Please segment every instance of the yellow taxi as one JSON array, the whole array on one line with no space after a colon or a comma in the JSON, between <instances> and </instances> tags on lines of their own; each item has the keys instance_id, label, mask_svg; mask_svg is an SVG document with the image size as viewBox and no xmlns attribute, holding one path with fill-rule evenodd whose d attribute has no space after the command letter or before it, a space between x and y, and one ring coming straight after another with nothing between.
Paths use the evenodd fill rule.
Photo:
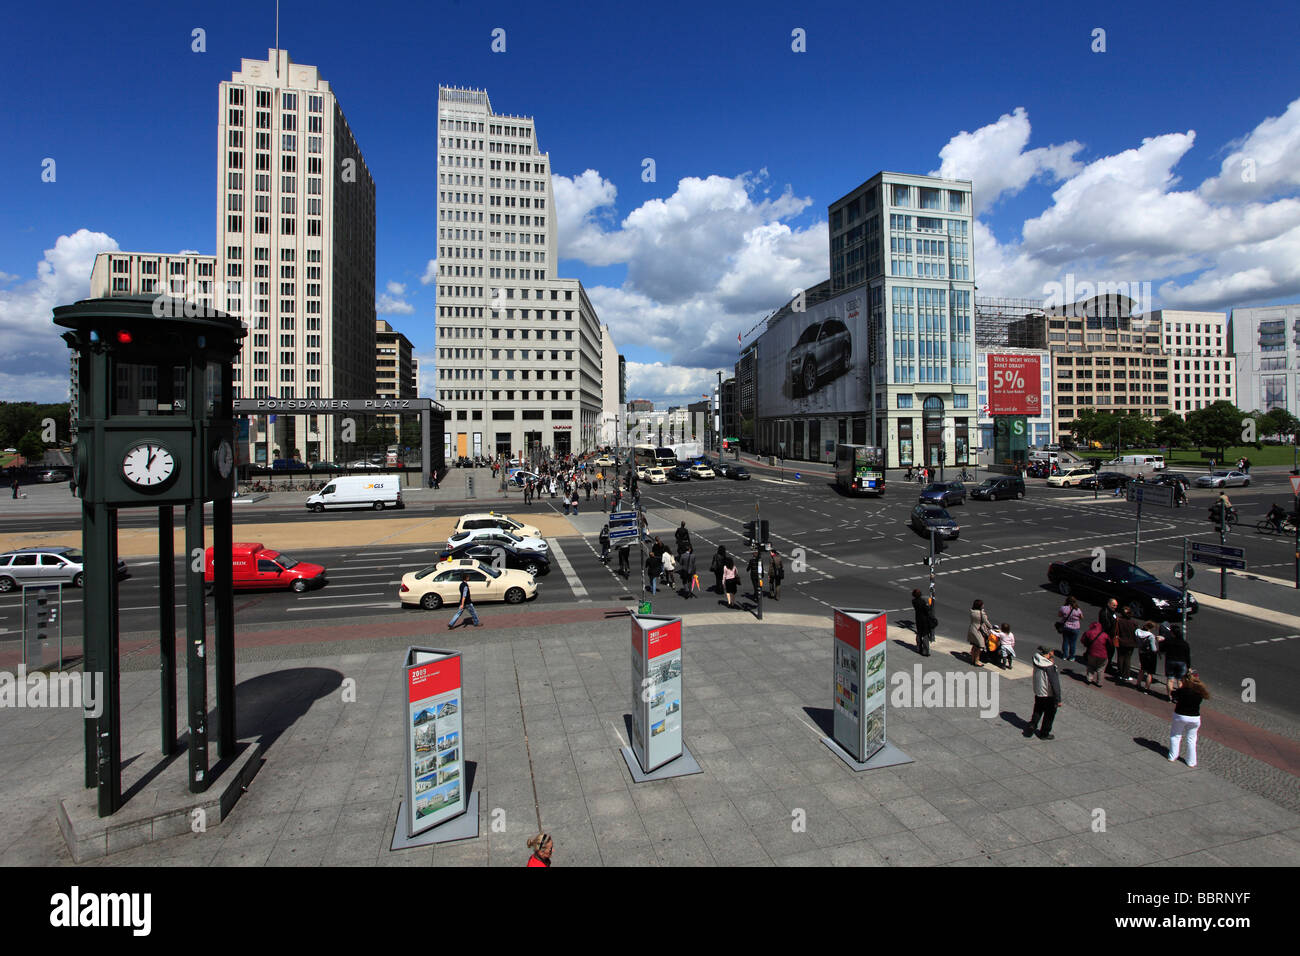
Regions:
<instances>
[{"instance_id":1,"label":"yellow taxi","mask_svg":"<svg viewBox=\"0 0 1300 956\"><path fill-rule=\"evenodd\" d=\"M537 585L532 575L520 570L500 569L473 559L452 559L403 575L399 590L399 600L404 607L418 606L427 610L435 610L446 604L456 607L460 600L460 582L463 576L468 580L471 603L502 602L517 604L536 597Z\"/></svg>"}]
</instances>

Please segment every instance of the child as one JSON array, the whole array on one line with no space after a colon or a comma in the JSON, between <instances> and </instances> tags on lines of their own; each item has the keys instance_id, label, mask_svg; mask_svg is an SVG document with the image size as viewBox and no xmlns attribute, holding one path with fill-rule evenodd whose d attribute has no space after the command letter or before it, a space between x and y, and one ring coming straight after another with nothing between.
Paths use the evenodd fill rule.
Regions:
<instances>
[{"instance_id":1,"label":"child","mask_svg":"<svg viewBox=\"0 0 1300 956\"><path fill-rule=\"evenodd\" d=\"M1015 659L1015 637L1008 623L1004 622L993 631L998 641L997 649L999 666L1004 669L1010 669Z\"/></svg>"}]
</instances>

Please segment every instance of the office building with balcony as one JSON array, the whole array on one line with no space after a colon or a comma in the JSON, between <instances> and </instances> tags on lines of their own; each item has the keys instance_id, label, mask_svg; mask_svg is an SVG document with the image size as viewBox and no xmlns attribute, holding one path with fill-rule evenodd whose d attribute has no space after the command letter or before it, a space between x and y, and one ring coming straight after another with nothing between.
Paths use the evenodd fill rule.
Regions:
<instances>
[{"instance_id":1,"label":"office building with balcony","mask_svg":"<svg viewBox=\"0 0 1300 956\"><path fill-rule=\"evenodd\" d=\"M1236 360L1237 405L1245 411L1266 411L1282 407L1300 418L1300 397L1296 394L1300 385L1300 304L1290 304L1231 309L1228 327L1227 348Z\"/></svg>"}]
</instances>

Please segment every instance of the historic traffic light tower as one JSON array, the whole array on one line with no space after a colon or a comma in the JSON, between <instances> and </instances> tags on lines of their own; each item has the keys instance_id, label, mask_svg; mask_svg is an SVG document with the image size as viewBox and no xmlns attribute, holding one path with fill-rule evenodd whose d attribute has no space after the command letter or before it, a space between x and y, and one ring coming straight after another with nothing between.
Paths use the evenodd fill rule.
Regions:
<instances>
[{"instance_id":1,"label":"historic traffic light tower","mask_svg":"<svg viewBox=\"0 0 1300 956\"><path fill-rule=\"evenodd\" d=\"M173 506L184 505L187 678L189 721L189 791L200 794L207 786L208 752L204 561L204 503L211 500L214 532L214 599L219 757L235 755L234 639L231 556L233 472L232 364L246 332L236 318L162 295L84 300L54 309L54 324L69 329L62 337L79 355L76 482L82 505L85 564L85 674L103 674L104 700L101 716L85 718L85 786L98 786L98 816L108 817L122 806L117 551L117 514L120 507L159 509L160 642L162 695L161 746L164 756L176 750L175 571L173 548Z\"/></svg>"}]
</instances>

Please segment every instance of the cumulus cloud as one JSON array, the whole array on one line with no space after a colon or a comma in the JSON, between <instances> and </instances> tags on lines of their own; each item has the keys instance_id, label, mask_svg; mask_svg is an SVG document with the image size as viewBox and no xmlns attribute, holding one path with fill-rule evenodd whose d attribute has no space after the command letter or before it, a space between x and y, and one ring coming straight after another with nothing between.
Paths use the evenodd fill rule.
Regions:
<instances>
[{"instance_id":1,"label":"cumulus cloud","mask_svg":"<svg viewBox=\"0 0 1300 956\"><path fill-rule=\"evenodd\" d=\"M416 309L401 297L405 291L405 285L394 281L389 281L386 285L387 292L380 294L375 305L377 313L383 315L393 314L406 315L413 314Z\"/></svg>"},{"instance_id":2,"label":"cumulus cloud","mask_svg":"<svg viewBox=\"0 0 1300 956\"><path fill-rule=\"evenodd\" d=\"M13 274L2 271L0 271L0 283L7 283L18 279L20 277L16 274Z\"/></svg>"},{"instance_id":3,"label":"cumulus cloud","mask_svg":"<svg viewBox=\"0 0 1300 956\"><path fill-rule=\"evenodd\" d=\"M828 236L824 219L804 227L789 224L813 203L809 197L796 197L789 186L773 197L765 173L683 178L670 196L647 201L616 222L614 213L615 187L593 170L571 179L556 177L555 194L561 256L597 266L626 265L627 279L620 287L596 287L587 290L602 321L610 325L617 344L649 346L666 354L672 367L731 366L735 362L736 336L789 299L795 291L826 279Z\"/></svg>"},{"instance_id":4,"label":"cumulus cloud","mask_svg":"<svg viewBox=\"0 0 1300 956\"><path fill-rule=\"evenodd\" d=\"M116 240L104 233L90 231L83 228L70 235L60 235L36 266L36 277L9 289L0 290L0 340L5 344L0 356L0 395L13 399L51 402L66 401L69 384L69 352L52 322L52 311L55 306L72 303L89 295L89 279L97 253L120 250Z\"/></svg>"},{"instance_id":5,"label":"cumulus cloud","mask_svg":"<svg viewBox=\"0 0 1300 956\"><path fill-rule=\"evenodd\" d=\"M436 352L432 350L414 353L414 358L418 361L417 382L417 394L426 397L436 397L436 368L435 364Z\"/></svg>"},{"instance_id":6,"label":"cumulus cloud","mask_svg":"<svg viewBox=\"0 0 1300 956\"><path fill-rule=\"evenodd\" d=\"M434 283L437 278L437 262L436 258L432 258L427 261L424 273L420 279L421 284L426 285Z\"/></svg>"},{"instance_id":7,"label":"cumulus cloud","mask_svg":"<svg viewBox=\"0 0 1300 956\"><path fill-rule=\"evenodd\" d=\"M390 280L386 285L386 289L389 294L396 296L400 296L404 294L406 288L405 284Z\"/></svg>"},{"instance_id":8,"label":"cumulus cloud","mask_svg":"<svg viewBox=\"0 0 1300 956\"><path fill-rule=\"evenodd\" d=\"M1267 118L1241 140L1229 145L1232 151L1222 162L1220 174L1205 181L1197 191L1211 201L1225 201L1257 199L1294 192L1300 185L1300 164L1295 160L1300 154L1300 98L1290 104L1282 116Z\"/></svg>"},{"instance_id":9,"label":"cumulus cloud","mask_svg":"<svg viewBox=\"0 0 1300 956\"><path fill-rule=\"evenodd\" d=\"M1031 128L1026 109L1019 107L1011 114L1004 114L995 122L971 132L963 131L952 138L940 151L941 167L928 175L952 179L965 179L973 181L975 210L977 214L989 208L1004 195L1016 195L1035 179L1063 180L1077 173L1081 167L1074 157L1084 146L1074 140L1058 145L1027 150Z\"/></svg>"},{"instance_id":10,"label":"cumulus cloud","mask_svg":"<svg viewBox=\"0 0 1300 956\"><path fill-rule=\"evenodd\" d=\"M644 398L655 402L656 408L665 409L671 405L683 406L702 400L702 396L711 394L717 383L718 368L695 367L669 364L657 362L651 363L627 362L628 398ZM732 369L730 365L722 369L725 378L730 376Z\"/></svg>"}]
</instances>

